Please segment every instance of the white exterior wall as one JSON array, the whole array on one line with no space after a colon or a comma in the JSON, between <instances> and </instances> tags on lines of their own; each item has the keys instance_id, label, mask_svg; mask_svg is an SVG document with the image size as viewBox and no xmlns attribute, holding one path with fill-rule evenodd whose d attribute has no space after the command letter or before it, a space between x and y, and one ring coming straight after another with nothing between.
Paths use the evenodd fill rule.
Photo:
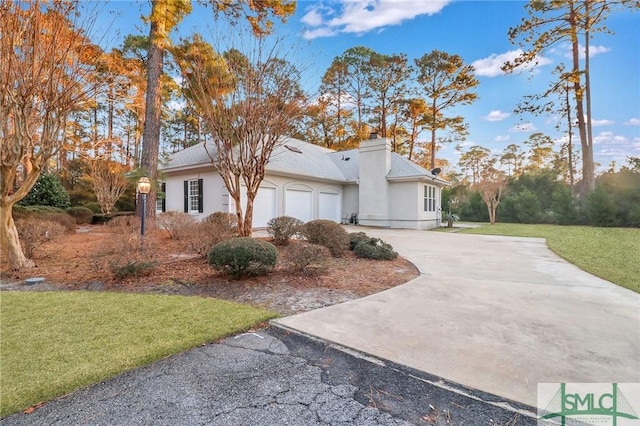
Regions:
<instances>
[{"instance_id":1,"label":"white exterior wall","mask_svg":"<svg viewBox=\"0 0 640 426\"><path fill-rule=\"evenodd\" d=\"M389 193L389 184L386 178L391 166L391 158L390 141L384 138L361 141L359 152L359 214L358 218L361 225L386 227L390 226L389 219L390 198Z\"/></svg>"},{"instance_id":2,"label":"white exterior wall","mask_svg":"<svg viewBox=\"0 0 640 426\"><path fill-rule=\"evenodd\" d=\"M311 201L310 214L312 220L320 217L321 212L328 216L330 210L335 212L335 221L339 223L346 213L354 213L358 210L349 211L345 213L344 206L344 188L343 184L337 184L270 175L266 175L261 186L275 188L275 217L287 214L287 190L300 191L298 200L306 199L304 192L309 192ZM233 200L229 195L222 179L218 173L212 170L203 169L196 171L188 171L176 173L168 173L165 179L166 187L166 211L184 211L184 180L203 179L203 213L191 215L200 220L215 212L220 211L235 213L235 205ZM323 199L335 199L329 194L338 194L339 207L320 209L321 194ZM289 211L301 211L301 206L289 206ZM255 209L260 207L254 204L254 218L257 213ZM353 189L349 198L353 199ZM290 201L297 197L289 197Z\"/></svg>"},{"instance_id":3,"label":"white exterior wall","mask_svg":"<svg viewBox=\"0 0 640 426\"><path fill-rule=\"evenodd\" d=\"M392 182L390 185L390 228L420 229L429 229L438 226L437 222L440 192L440 188L436 187L436 212L424 212L424 190L425 182L412 181L414 182Z\"/></svg>"},{"instance_id":4,"label":"white exterior wall","mask_svg":"<svg viewBox=\"0 0 640 426\"><path fill-rule=\"evenodd\" d=\"M173 211L184 212L184 180L203 179L203 213L189 213L199 220L216 211L228 211L228 193L222 179L219 174L211 170L201 170L199 171L186 172L185 174L168 176L165 178L166 188L165 194L166 200L166 211Z\"/></svg>"},{"instance_id":5,"label":"white exterior wall","mask_svg":"<svg viewBox=\"0 0 640 426\"><path fill-rule=\"evenodd\" d=\"M343 200L343 213L342 217L349 219L352 214L359 214L359 186L355 184L344 185Z\"/></svg>"}]
</instances>

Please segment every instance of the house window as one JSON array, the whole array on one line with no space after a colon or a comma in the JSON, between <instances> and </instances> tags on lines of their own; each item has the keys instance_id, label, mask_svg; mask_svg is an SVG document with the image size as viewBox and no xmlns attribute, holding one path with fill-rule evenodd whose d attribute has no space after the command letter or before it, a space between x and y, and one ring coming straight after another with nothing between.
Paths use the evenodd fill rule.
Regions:
<instances>
[{"instance_id":1,"label":"house window","mask_svg":"<svg viewBox=\"0 0 640 426\"><path fill-rule=\"evenodd\" d=\"M198 180L189 180L189 212L198 212L198 205L199 193Z\"/></svg>"},{"instance_id":2,"label":"house window","mask_svg":"<svg viewBox=\"0 0 640 426\"><path fill-rule=\"evenodd\" d=\"M436 187L428 185L424 185L424 212L436 212Z\"/></svg>"},{"instance_id":3,"label":"house window","mask_svg":"<svg viewBox=\"0 0 640 426\"><path fill-rule=\"evenodd\" d=\"M189 213L203 213L203 179L194 179L190 180L184 180L184 212Z\"/></svg>"},{"instance_id":4,"label":"house window","mask_svg":"<svg viewBox=\"0 0 640 426\"><path fill-rule=\"evenodd\" d=\"M158 213L167 211L166 210L166 182L161 182L160 187L161 191L156 194L156 212Z\"/></svg>"}]
</instances>

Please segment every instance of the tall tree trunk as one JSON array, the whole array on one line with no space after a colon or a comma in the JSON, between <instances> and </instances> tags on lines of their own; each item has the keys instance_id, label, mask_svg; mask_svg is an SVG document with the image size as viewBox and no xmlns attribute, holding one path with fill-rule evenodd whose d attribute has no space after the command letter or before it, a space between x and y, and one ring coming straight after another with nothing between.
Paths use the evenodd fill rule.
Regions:
<instances>
[{"instance_id":1,"label":"tall tree trunk","mask_svg":"<svg viewBox=\"0 0 640 426\"><path fill-rule=\"evenodd\" d=\"M252 237L253 212L254 201L256 194L255 192L251 193L247 190L247 203L246 208L244 214L244 222L241 236L246 237Z\"/></svg>"},{"instance_id":2,"label":"tall tree trunk","mask_svg":"<svg viewBox=\"0 0 640 426\"><path fill-rule=\"evenodd\" d=\"M585 32L585 88L586 110L586 118L587 142L589 154L588 160L583 159L585 166L589 168L588 178L584 180L587 192L592 192L595 188L595 166L593 156L593 145L592 122L590 83L590 34L589 29L590 23L587 23L587 28ZM590 2L586 0L585 4L586 10L585 15L587 20L590 19Z\"/></svg>"},{"instance_id":3,"label":"tall tree trunk","mask_svg":"<svg viewBox=\"0 0 640 426\"><path fill-rule=\"evenodd\" d=\"M437 100L433 99L431 110L432 117L431 130L431 144L430 169L435 168L435 162L436 140L436 126L437 108L436 101ZM475 178L474 183L475 185Z\"/></svg>"},{"instance_id":4,"label":"tall tree trunk","mask_svg":"<svg viewBox=\"0 0 640 426\"><path fill-rule=\"evenodd\" d=\"M576 106L577 118L583 156L582 157L582 177L581 196L585 197L589 192L595 188L595 178L592 146L588 138L587 131L587 126L585 120L585 109L584 104L585 100L585 87L581 84L579 56L579 44L577 30L578 25L576 13L573 3L569 1L570 5L571 35L572 43L572 60L573 66L572 70L574 83L574 90L576 101Z\"/></svg>"},{"instance_id":5,"label":"tall tree trunk","mask_svg":"<svg viewBox=\"0 0 640 426\"><path fill-rule=\"evenodd\" d=\"M152 19L150 27L148 60L147 58L147 86L145 116L143 135L143 145L141 163L142 172L151 180L151 190L147 197L147 205L151 207L146 209L146 217L150 226L155 226L155 213L158 159L159 152L161 107L161 80L163 69L164 43L165 24L163 19ZM166 7L166 0L152 0L152 16L159 16L158 9ZM141 217L141 195L136 207L136 215Z\"/></svg>"},{"instance_id":6,"label":"tall tree trunk","mask_svg":"<svg viewBox=\"0 0 640 426\"><path fill-rule=\"evenodd\" d=\"M574 193L574 179L573 156L573 131L571 109L569 92L570 94L570 89L567 82L567 86L565 92L566 96L565 100L567 109L568 135L568 162L569 176L571 188L572 193Z\"/></svg>"},{"instance_id":7,"label":"tall tree trunk","mask_svg":"<svg viewBox=\"0 0 640 426\"><path fill-rule=\"evenodd\" d=\"M34 266L34 262L25 256L21 247L18 232L12 214L13 203L9 202L5 196L0 199L0 241L2 244L0 251L3 258L7 259L12 269L17 269Z\"/></svg>"}]
</instances>

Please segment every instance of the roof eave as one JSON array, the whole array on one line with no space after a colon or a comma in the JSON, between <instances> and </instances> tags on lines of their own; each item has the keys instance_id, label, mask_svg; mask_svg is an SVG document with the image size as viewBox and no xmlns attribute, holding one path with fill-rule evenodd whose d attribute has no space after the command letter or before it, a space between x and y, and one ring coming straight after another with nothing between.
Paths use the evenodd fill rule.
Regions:
<instances>
[{"instance_id":1,"label":"roof eave","mask_svg":"<svg viewBox=\"0 0 640 426\"><path fill-rule=\"evenodd\" d=\"M391 182L409 182L414 181L412 182L418 181L430 183L437 183L443 186L449 186L450 184L449 182L439 178L437 176L419 175L414 175L410 176L405 176L387 177L386 179Z\"/></svg>"}]
</instances>

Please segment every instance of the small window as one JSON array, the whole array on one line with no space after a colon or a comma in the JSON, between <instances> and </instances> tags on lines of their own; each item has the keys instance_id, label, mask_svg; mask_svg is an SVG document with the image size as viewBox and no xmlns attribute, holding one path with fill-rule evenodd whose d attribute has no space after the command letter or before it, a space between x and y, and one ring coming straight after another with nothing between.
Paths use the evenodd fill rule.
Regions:
<instances>
[{"instance_id":1,"label":"small window","mask_svg":"<svg viewBox=\"0 0 640 426\"><path fill-rule=\"evenodd\" d=\"M424 212L436 212L436 187L428 185L424 185Z\"/></svg>"},{"instance_id":2,"label":"small window","mask_svg":"<svg viewBox=\"0 0 640 426\"><path fill-rule=\"evenodd\" d=\"M198 180L189 180L189 211L193 213L199 212L199 195L200 197L199 189Z\"/></svg>"},{"instance_id":3,"label":"small window","mask_svg":"<svg viewBox=\"0 0 640 426\"><path fill-rule=\"evenodd\" d=\"M203 179L194 179L190 180L184 180L184 213L203 213Z\"/></svg>"}]
</instances>

